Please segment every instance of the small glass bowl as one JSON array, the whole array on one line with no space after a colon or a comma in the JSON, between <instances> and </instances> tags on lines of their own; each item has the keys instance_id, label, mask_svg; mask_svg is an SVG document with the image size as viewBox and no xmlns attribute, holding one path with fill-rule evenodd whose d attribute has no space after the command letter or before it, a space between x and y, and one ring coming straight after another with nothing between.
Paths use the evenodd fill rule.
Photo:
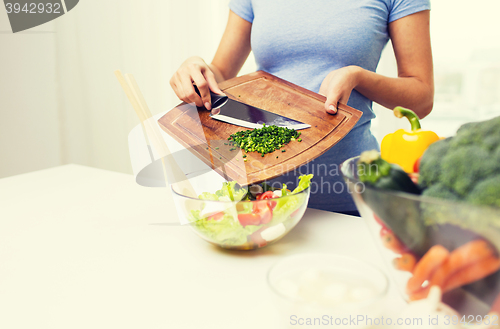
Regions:
<instances>
[{"instance_id":1,"label":"small glass bowl","mask_svg":"<svg viewBox=\"0 0 500 329\"><path fill-rule=\"evenodd\" d=\"M276 303L281 317L279 321L284 328L295 328L303 322L309 328L332 326L338 326L344 328L365 328L369 326L369 318L373 320L380 317L384 309L384 303L388 290L389 282L385 273L373 265L349 257L330 254L297 254L283 259L272 266L268 273L267 281L276 298ZM311 323L307 324L308 318Z\"/></svg>"}]
</instances>

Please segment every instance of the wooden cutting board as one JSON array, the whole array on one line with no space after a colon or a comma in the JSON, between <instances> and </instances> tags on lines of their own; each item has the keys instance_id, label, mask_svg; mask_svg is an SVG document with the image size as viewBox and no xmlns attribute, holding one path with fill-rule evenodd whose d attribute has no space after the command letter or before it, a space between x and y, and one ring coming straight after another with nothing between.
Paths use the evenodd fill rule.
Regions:
<instances>
[{"instance_id":1,"label":"wooden cutting board","mask_svg":"<svg viewBox=\"0 0 500 329\"><path fill-rule=\"evenodd\" d=\"M227 138L235 132L249 129L209 118L210 112L204 109L199 110L192 104L183 103L170 111L158 120L162 129L226 179L236 181L243 186L271 179L294 169L318 157L340 141L354 126L361 116L362 112L343 104L339 104L337 114L333 115L326 113L324 107L325 97L262 71L253 73L228 80L219 85L228 97L271 112L311 125L311 128L300 130L302 142L293 141L283 147L287 152L278 150L263 157L257 152L247 153L247 162L243 161L241 150L231 150Z\"/></svg>"}]
</instances>

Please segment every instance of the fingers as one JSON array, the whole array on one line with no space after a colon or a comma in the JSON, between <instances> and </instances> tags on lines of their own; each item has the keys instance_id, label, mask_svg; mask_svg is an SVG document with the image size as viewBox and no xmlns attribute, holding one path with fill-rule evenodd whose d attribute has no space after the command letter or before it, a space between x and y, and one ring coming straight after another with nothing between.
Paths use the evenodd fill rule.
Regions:
<instances>
[{"instance_id":1,"label":"fingers","mask_svg":"<svg viewBox=\"0 0 500 329\"><path fill-rule=\"evenodd\" d=\"M218 84L212 71L208 70L205 70L204 74L204 78L205 77L209 87L212 91L220 95L224 95L223 91L219 88Z\"/></svg>"},{"instance_id":2,"label":"fingers","mask_svg":"<svg viewBox=\"0 0 500 329\"><path fill-rule=\"evenodd\" d=\"M201 60L194 58L195 62L190 59L189 62L185 62L173 76L170 81L170 84L178 97L183 101L189 103L195 103L197 107L204 107L208 110L211 110L211 101L210 90L218 94L225 95L218 86L215 76L208 66ZM195 84L199 92L199 96L196 92L193 83Z\"/></svg>"},{"instance_id":3,"label":"fingers","mask_svg":"<svg viewBox=\"0 0 500 329\"><path fill-rule=\"evenodd\" d=\"M175 92L179 99L187 103L194 103L198 106L203 106L202 104L201 97L196 94L192 81L189 75L183 75L178 70L170 80L170 84Z\"/></svg>"},{"instance_id":4,"label":"fingers","mask_svg":"<svg viewBox=\"0 0 500 329\"><path fill-rule=\"evenodd\" d=\"M188 103L195 103L197 107L202 107L204 106L201 98L196 92L193 85L193 80L191 76L192 75L184 75L180 77L180 81L185 99L182 99Z\"/></svg>"},{"instance_id":5,"label":"fingers","mask_svg":"<svg viewBox=\"0 0 500 329\"><path fill-rule=\"evenodd\" d=\"M207 110L211 110L211 102L210 91L208 83L201 71L193 71L191 76L199 91L201 96L201 106L204 106ZM197 106L199 106L198 103Z\"/></svg>"}]
</instances>

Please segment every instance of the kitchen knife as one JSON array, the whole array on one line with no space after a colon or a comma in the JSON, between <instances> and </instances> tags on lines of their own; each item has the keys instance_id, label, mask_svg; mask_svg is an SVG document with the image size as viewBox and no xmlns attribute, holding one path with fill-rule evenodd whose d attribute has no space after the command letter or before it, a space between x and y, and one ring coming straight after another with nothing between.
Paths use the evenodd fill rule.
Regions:
<instances>
[{"instance_id":1,"label":"kitchen knife","mask_svg":"<svg viewBox=\"0 0 500 329\"><path fill-rule=\"evenodd\" d=\"M311 125L285 117L276 114L265 110L260 109L244 103L231 99L224 95L220 95L210 92L212 107L211 118L232 124L248 128L260 128L264 125L269 126L273 125L287 128L297 130L309 128ZM198 90L195 85L195 91L199 94Z\"/></svg>"}]
</instances>

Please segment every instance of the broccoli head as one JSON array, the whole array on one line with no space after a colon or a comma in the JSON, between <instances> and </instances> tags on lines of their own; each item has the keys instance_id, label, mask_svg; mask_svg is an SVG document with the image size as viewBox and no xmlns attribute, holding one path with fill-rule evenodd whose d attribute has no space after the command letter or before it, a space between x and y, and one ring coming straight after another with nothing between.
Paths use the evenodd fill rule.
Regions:
<instances>
[{"instance_id":1,"label":"broccoli head","mask_svg":"<svg viewBox=\"0 0 500 329\"><path fill-rule=\"evenodd\" d=\"M428 188L423 191L422 195L424 196L454 200L460 200L460 196L455 193L443 184L439 183L435 184Z\"/></svg>"},{"instance_id":2,"label":"broccoli head","mask_svg":"<svg viewBox=\"0 0 500 329\"><path fill-rule=\"evenodd\" d=\"M462 146L471 145L491 150L492 141L496 140L497 146L500 139L500 117L497 117L490 120L479 122L466 123L459 128L456 135L451 144L452 149Z\"/></svg>"},{"instance_id":3,"label":"broccoli head","mask_svg":"<svg viewBox=\"0 0 500 329\"><path fill-rule=\"evenodd\" d=\"M442 158L441 167L441 173L440 182L449 188L457 194L465 197L472 189L477 182L492 175L500 171L500 163L496 161L486 150L472 145L459 147L448 153Z\"/></svg>"},{"instance_id":4,"label":"broccoli head","mask_svg":"<svg viewBox=\"0 0 500 329\"><path fill-rule=\"evenodd\" d=\"M419 167L419 185L424 188L430 186L439 182L441 174L441 168L440 166L442 158L448 151L452 138L446 138L448 139L441 140L434 143L429 146L422 157Z\"/></svg>"},{"instance_id":5,"label":"broccoli head","mask_svg":"<svg viewBox=\"0 0 500 329\"><path fill-rule=\"evenodd\" d=\"M479 205L488 205L493 206L500 207L500 174L484 180L475 185L474 189L467 195L466 200L471 203Z\"/></svg>"},{"instance_id":6,"label":"broccoli head","mask_svg":"<svg viewBox=\"0 0 500 329\"><path fill-rule=\"evenodd\" d=\"M430 145L421 158L419 184L424 190L423 195L455 200L465 200L475 204L491 205L500 207L500 177L500 156L500 116L487 121L470 123L461 126L454 137L439 141Z\"/></svg>"}]
</instances>

